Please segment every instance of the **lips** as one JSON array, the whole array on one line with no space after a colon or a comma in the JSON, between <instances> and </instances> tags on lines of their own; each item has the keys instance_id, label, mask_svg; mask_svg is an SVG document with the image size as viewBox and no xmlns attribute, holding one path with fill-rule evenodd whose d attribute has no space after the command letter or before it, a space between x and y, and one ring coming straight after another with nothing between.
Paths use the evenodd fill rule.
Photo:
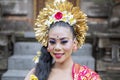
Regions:
<instances>
[{"instance_id":1,"label":"lips","mask_svg":"<svg viewBox=\"0 0 120 80\"><path fill-rule=\"evenodd\" d=\"M63 53L54 53L55 57L59 59L60 58L65 54Z\"/></svg>"}]
</instances>

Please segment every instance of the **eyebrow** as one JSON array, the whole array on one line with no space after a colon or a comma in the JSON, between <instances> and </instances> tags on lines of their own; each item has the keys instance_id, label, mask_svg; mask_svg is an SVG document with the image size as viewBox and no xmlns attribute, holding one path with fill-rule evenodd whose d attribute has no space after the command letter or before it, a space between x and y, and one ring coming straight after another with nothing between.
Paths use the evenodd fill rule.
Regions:
<instances>
[{"instance_id":1,"label":"eyebrow","mask_svg":"<svg viewBox=\"0 0 120 80\"><path fill-rule=\"evenodd\" d=\"M63 37L61 38L57 38L60 40L68 39L68 37ZM50 38L48 39L56 40L56 38Z\"/></svg>"}]
</instances>

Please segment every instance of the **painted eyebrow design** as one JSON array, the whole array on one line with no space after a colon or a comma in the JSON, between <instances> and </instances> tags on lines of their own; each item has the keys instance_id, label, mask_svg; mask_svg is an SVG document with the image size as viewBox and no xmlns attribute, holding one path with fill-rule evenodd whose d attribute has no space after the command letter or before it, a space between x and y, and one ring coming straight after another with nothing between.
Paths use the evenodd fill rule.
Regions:
<instances>
[{"instance_id":1,"label":"painted eyebrow design","mask_svg":"<svg viewBox=\"0 0 120 80\"><path fill-rule=\"evenodd\" d=\"M62 37L64 38L60 38L60 40L69 39L66 37ZM48 39L57 40L54 38L50 38Z\"/></svg>"}]
</instances>

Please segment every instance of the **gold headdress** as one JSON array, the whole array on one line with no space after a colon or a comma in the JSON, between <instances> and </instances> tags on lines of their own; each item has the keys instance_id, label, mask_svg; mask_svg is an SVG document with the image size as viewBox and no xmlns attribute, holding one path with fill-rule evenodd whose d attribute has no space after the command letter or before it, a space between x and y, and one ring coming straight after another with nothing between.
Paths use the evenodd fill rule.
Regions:
<instances>
[{"instance_id":1,"label":"gold headdress","mask_svg":"<svg viewBox=\"0 0 120 80\"><path fill-rule=\"evenodd\" d=\"M76 37L78 43L78 47L80 47L84 42L85 38L85 34L87 30L86 17L86 15L81 11L79 7L74 7L72 3L71 3L66 0L55 0L52 2L46 2L45 8L42 9L39 14L35 22L35 27L34 27L36 39L44 46L47 46L48 35L48 31L50 24L54 23L52 22L62 21L67 22L74 27L74 29Z\"/></svg>"}]
</instances>

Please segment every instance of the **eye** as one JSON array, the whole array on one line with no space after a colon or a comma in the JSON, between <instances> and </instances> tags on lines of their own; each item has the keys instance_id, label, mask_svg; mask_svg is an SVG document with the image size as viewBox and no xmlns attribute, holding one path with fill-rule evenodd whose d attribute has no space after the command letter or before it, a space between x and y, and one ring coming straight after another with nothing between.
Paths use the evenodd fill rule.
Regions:
<instances>
[{"instance_id":1,"label":"eye","mask_svg":"<svg viewBox=\"0 0 120 80\"><path fill-rule=\"evenodd\" d=\"M60 42L62 43L60 44L65 44L69 41L66 40L64 40Z\"/></svg>"},{"instance_id":2,"label":"eye","mask_svg":"<svg viewBox=\"0 0 120 80\"><path fill-rule=\"evenodd\" d=\"M49 42L50 44L54 44L57 43L53 40L50 40Z\"/></svg>"}]
</instances>

